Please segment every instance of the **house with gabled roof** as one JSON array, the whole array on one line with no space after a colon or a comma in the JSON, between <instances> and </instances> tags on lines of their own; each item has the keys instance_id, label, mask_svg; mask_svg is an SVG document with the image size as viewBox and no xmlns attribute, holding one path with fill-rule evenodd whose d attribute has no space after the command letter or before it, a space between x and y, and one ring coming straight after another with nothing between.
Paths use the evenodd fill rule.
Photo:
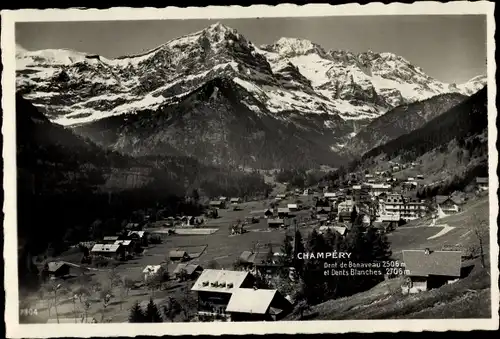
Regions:
<instances>
[{"instance_id":1,"label":"house with gabled roof","mask_svg":"<svg viewBox=\"0 0 500 339\"><path fill-rule=\"evenodd\" d=\"M103 243L112 244L119 239L119 236L117 235L115 236L104 236L102 242Z\"/></svg>"},{"instance_id":2,"label":"house with gabled roof","mask_svg":"<svg viewBox=\"0 0 500 339\"><path fill-rule=\"evenodd\" d=\"M229 313L231 321L239 322L248 321L273 321L280 320L292 311L293 307L291 303L276 289L239 288L234 291L226 308L226 312Z\"/></svg>"},{"instance_id":3,"label":"house with gabled roof","mask_svg":"<svg viewBox=\"0 0 500 339\"><path fill-rule=\"evenodd\" d=\"M172 261L180 261L180 262L189 260L190 258L187 252L182 250L173 250L169 252L169 259Z\"/></svg>"},{"instance_id":4,"label":"house with gabled roof","mask_svg":"<svg viewBox=\"0 0 500 339\"><path fill-rule=\"evenodd\" d=\"M70 266L66 263L62 261L52 261L54 262L49 262L47 265L47 271L50 277L51 276L56 277L60 277L68 275L70 272Z\"/></svg>"},{"instance_id":5,"label":"house with gabled roof","mask_svg":"<svg viewBox=\"0 0 500 339\"><path fill-rule=\"evenodd\" d=\"M142 239L146 236L146 232L144 231L129 231L127 234L128 237L133 238Z\"/></svg>"},{"instance_id":6,"label":"house with gabled roof","mask_svg":"<svg viewBox=\"0 0 500 339\"><path fill-rule=\"evenodd\" d=\"M148 281L151 278L158 274L162 268L162 266L160 265L147 265L143 270L142 272L144 276L144 281Z\"/></svg>"},{"instance_id":7,"label":"house with gabled roof","mask_svg":"<svg viewBox=\"0 0 500 339\"><path fill-rule=\"evenodd\" d=\"M278 207L277 212L279 218L283 218L288 216L290 213L290 209L287 207Z\"/></svg>"},{"instance_id":8,"label":"house with gabled roof","mask_svg":"<svg viewBox=\"0 0 500 339\"><path fill-rule=\"evenodd\" d=\"M267 208L264 212L264 217L267 218L272 218L274 214L273 209L268 208L268 210Z\"/></svg>"},{"instance_id":9,"label":"house with gabled roof","mask_svg":"<svg viewBox=\"0 0 500 339\"><path fill-rule=\"evenodd\" d=\"M481 190L487 191L489 187L489 178L487 177L477 177L476 179L476 183L477 187Z\"/></svg>"},{"instance_id":10,"label":"house with gabled roof","mask_svg":"<svg viewBox=\"0 0 500 339\"><path fill-rule=\"evenodd\" d=\"M226 208L226 201L224 200L213 200L209 202L209 206L213 208L224 209Z\"/></svg>"},{"instance_id":11,"label":"house with gabled roof","mask_svg":"<svg viewBox=\"0 0 500 339\"><path fill-rule=\"evenodd\" d=\"M463 205L463 201L460 199L456 197L445 196L441 195L437 195L435 198L436 203L446 215L447 214L457 213L461 211L461 206Z\"/></svg>"},{"instance_id":12,"label":"house with gabled roof","mask_svg":"<svg viewBox=\"0 0 500 339\"><path fill-rule=\"evenodd\" d=\"M211 269L204 269L201 273L197 280L192 286L191 291L197 292L198 302L198 315L203 316L212 316L219 315L225 317L230 316L226 312L226 308L230 300L233 293L240 288L253 288L255 280L254 276L248 272L244 271L221 270Z\"/></svg>"},{"instance_id":13,"label":"house with gabled roof","mask_svg":"<svg viewBox=\"0 0 500 339\"><path fill-rule=\"evenodd\" d=\"M200 265L196 264L179 263L173 272L173 275L178 279L185 279L190 280L196 278L198 278L201 273L203 269Z\"/></svg>"},{"instance_id":14,"label":"house with gabled roof","mask_svg":"<svg viewBox=\"0 0 500 339\"><path fill-rule=\"evenodd\" d=\"M231 206L232 205L237 205L241 203L242 202L241 198L238 197L234 197L230 199Z\"/></svg>"},{"instance_id":15,"label":"house with gabled roof","mask_svg":"<svg viewBox=\"0 0 500 339\"><path fill-rule=\"evenodd\" d=\"M328 232L328 230L332 230L330 231L335 232L342 236L344 236L345 235L347 231L347 227L341 226L333 226L323 225L325 226L320 226L318 231L321 234Z\"/></svg>"},{"instance_id":16,"label":"house with gabled roof","mask_svg":"<svg viewBox=\"0 0 500 339\"><path fill-rule=\"evenodd\" d=\"M272 218L274 219L269 218L267 219L268 223L268 227L271 228L278 228L283 227L285 226L285 222L283 218Z\"/></svg>"},{"instance_id":17,"label":"house with gabled roof","mask_svg":"<svg viewBox=\"0 0 500 339\"><path fill-rule=\"evenodd\" d=\"M124 248L119 244L95 244L90 251L92 255L97 256L113 257L118 259L120 256L124 254Z\"/></svg>"},{"instance_id":18,"label":"house with gabled roof","mask_svg":"<svg viewBox=\"0 0 500 339\"><path fill-rule=\"evenodd\" d=\"M429 248L424 250L403 250L403 260L407 274L407 282L403 287L403 293L416 293L456 282L461 277L462 251L431 251Z\"/></svg>"},{"instance_id":19,"label":"house with gabled roof","mask_svg":"<svg viewBox=\"0 0 500 339\"><path fill-rule=\"evenodd\" d=\"M129 240L117 240L112 244L117 245L119 245L122 246L126 256L132 255L134 248L136 245L135 241L131 239L127 239Z\"/></svg>"}]
</instances>

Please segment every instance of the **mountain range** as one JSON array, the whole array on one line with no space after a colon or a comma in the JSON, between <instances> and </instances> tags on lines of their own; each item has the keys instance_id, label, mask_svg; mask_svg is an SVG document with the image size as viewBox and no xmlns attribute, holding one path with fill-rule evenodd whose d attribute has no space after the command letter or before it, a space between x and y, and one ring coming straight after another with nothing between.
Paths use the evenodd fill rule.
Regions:
<instances>
[{"instance_id":1,"label":"mountain range","mask_svg":"<svg viewBox=\"0 0 500 339\"><path fill-rule=\"evenodd\" d=\"M212 165L228 164L246 167L273 168L290 165L308 167L320 164L335 165L345 160L348 154L367 149L350 140L366 127L370 131L370 124L398 107L444 95L450 96L449 106L457 102L457 98L473 94L486 84L486 76L478 76L463 84L447 84L426 75L423 70L402 57L391 53L368 52L357 54L346 51L328 51L311 41L284 37L272 44L257 47L236 30L218 23L203 30L177 38L142 54L113 59L67 50L16 51L17 91L31 102L53 122L70 127L78 134L88 137L97 144L115 151L139 155L187 155ZM341 150L348 144L353 144L352 151ZM399 134L393 133L382 140L387 141ZM398 120L397 113L392 113L392 120ZM399 109L400 114L404 120L404 110Z\"/></svg>"},{"instance_id":2,"label":"mountain range","mask_svg":"<svg viewBox=\"0 0 500 339\"><path fill-rule=\"evenodd\" d=\"M439 194L450 194L457 190L462 191L478 177L488 177L488 129L487 88L482 89L445 112L412 131L371 149L358 159L350 164L350 170L356 171L373 170L387 170L391 163L414 163L415 167L407 171L406 175L424 174L427 185L420 186L421 193L431 190L429 197Z\"/></svg>"}]
</instances>

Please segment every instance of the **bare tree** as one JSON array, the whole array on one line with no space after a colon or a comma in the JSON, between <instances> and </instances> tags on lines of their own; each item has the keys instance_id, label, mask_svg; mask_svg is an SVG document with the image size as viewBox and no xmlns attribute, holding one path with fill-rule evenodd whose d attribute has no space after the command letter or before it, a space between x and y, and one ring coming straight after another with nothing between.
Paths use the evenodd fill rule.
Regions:
<instances>
[{"instance_id":1,"label":"bare tree","mask_svg":"<svg viewBox=\"0 0 500 339\"><path fill-rule=\"evenodd\" d=\"M59 324L59 317L57 305L58 305L59 296L64 295L66 291L62 284L53 282L49 284L49 289L51 293L53 298L53 302L55 310L57 321Z\"/></svg>"},{"instance_id":2,"label":"bare tree","mask_svg":"<svg viewBox=\"0 0 500 339\"><path fill-rule=\"evenodd\" d=\"M131 278L124 276L126 277L123 277L122 285L124 289L126 292L126 296L127 298L129 294L131 289L134 287L134 282Z\"/></svg>"},{"instance_id":3,"label":"bare tree","mask_svg":"<svg viewBox=\"0 0 500 339\"><path fill-rule=\"evenodd\" d=\"M112 289L115 287L119 286L121 283L121 276L117 273L115 269L111 269L108 274L109 288Z\"/></svg>"},{"instance_id":4,"label":"bare tree","mask_svg":"<svg viewBox=\"0 0 500 339\"><path fill-rule=\"evenodd\" d=\"M88 313L91 306L91 301L86 298L82 303L83 308L84 312L84 316L82 320L82 322L83 322L87 323L88 317Z\"/></svg>"},{"instance_id":5,"label":"bare tree","mask_svg":"<svg viewBox=\"0 0 500 339\"><path fill-rule=\"evenodd\" d=\"M475 235L478 242L479 253L480 257L481 265L484 269L486 267L485 258L485 253L484 248L486 241L486 237L485 233L488 228L488 222L485 220L480 218L477 214L478 213L473 213L472 223L473 231Z\"/></svg>"},{"instance_id":6,"label":"bare tree","mask_svg":"<svg viewBox=\"0 0 500 339\"><path fill-rule=\"evenodd\" d=\"M111 291L108 291L104 290L102 291L101 292L101 297L103 304L102 303L101 316L101 322L104 322L105 314L107 308L111 299Z\"/></svg>"},{"instance_id":7,"label":"bare tree","mask_svg":"<svg viewBox=\"0 0 500 339\"><path fill-rule=\"evenodd\" d=\"M71 300L73 304L73 308L75 323L77 323L77 300L79 300L79 298L77 294L74 294L72 298L71 299Z\"/></svg>"},{"instance_id":8,"label":"bare tree","mask_svg":"<svg viewBox=\"0 0 500 339\"><path fill-rule=\"evenodd\" d=\"M42 301L46 301L47 306L48 316L50 319L51 315L51 311L53 304L53 299L51 295L51 286L49 285L43 285L40 289L38 293L39 293L39 297Z\"/></svg>"}]
</instances>

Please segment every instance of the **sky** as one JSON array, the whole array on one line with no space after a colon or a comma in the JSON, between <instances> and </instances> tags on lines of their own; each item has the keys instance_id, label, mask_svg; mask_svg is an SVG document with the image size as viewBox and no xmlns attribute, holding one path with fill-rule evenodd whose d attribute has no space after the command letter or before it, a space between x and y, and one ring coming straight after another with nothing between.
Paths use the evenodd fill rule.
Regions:
<instances>
[{"instance_id":1,"label":"sky","mask_svg":"<svg viewBox=\"0 0 500 339\"><path fill-rule=\"evenodd\" d=\"M139 53L156 47L174 38L201 30L214 23L219 22L235 29L256 45L272 43L282 37L290 37L306 39L319 44L326 50L346 50L358 53L370 50L377 52L391 52L401 56L420 67L429 75L441 81L452 83L462 83L477 75L486 74L486 15L413 15L409 16L391 15L389 16L347 16L325 17L282 18L228 19L213 20L205 19L132 21L66 22L36 22L16 23L16 43L28 50L63 48L100 55L109 58Z\"/></svg>"}]
</instances>

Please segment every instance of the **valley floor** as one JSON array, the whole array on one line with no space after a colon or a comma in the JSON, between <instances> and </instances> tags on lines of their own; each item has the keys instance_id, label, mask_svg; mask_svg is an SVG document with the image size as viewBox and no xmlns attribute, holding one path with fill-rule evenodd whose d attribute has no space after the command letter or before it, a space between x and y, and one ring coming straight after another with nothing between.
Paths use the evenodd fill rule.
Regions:
<instances>
[{"instance_id":1,"label":"valley floor","mask_svg":"<svg viewBox=\"0 0 500 339\"><path fill-rule=\"evenodd\" d=\"M472 268L470 274L456 283L416 295L404 296L401 292L401 279L386 280L372 289L343 299L331 300L313 307L313 312L306 318L317 319L362 319L486 317L490 315L490 278L488 270L481 267L480 262L476 259L465 264ZM219 219L210 219L205 227L219 229L214 234L183 236L178 235L168 236L163 234L163 243L149 246L142 255L121 264L115 270L121 277L127 277L137 282L143 282L142 271L146 265L157 265L164 263L169 251L177 249L186 250L193 258L190 263L200 264L203 268L214 267L231 269L233 264L243 251L261 247L267 247L270 242L278 252L286 233L294 230L269 230L265 221L262 217L259 223L246 225L247 233L239 235L230 235L229 228L237 219L244 220L246 216L261 215L269 205L270 201L258 201L242 204L243 211L221 210ZM435 226L429 227L430 220L419 220L400 227L388 235L395 258L400 258L402 250L431 248L435 250L447 245L458 245L467 246L476 241L474 233L470 230L474 222L488 221L488 198L484 197L477 200L469 202L462 213L440 219L436 224L445 224L454 229L445 233L441 231L443 227ZM129 291L128 295L118 288L113 289L112 301L103 314L102 300L96 295L89 311L89 317L95 317L98 321L127 322L130 309L136 301L144 303L151 298L160 306L166 303L168 297L173 297L179 300L188 299L195 300L196 296L190 290L193 281L187 282L171 281L165 285L164 289L153 291L144 286ZM72 302L69 298L61 297L58 304L58 313L61 318L70 318L81 313L80 306ZM34 294L22 299L38 309L40 319L48 319L47 300L40 300L39 296ZM93 283L97 282L104 286L108 284L110 270L105 268L86 270L85 275L90 276ZM78 266L82 255L79 251L71 251L57 258ZM74 278L62 282L67 290L74 291L80 286L78 269L74 269ZM299 228L304 237L311 231L312 226ZM168 267L169 272L173 272L178 263L169 262ZM312 197L299 197L306 205L311 203ZM298 214L305 218L309 215L309 211L303 211ZM50 318L56 317L52 306ZM182 321L182 317L178 316L176 321ZM489 246L484 249L489 254Z\"/></svg>"}]
</instances>

